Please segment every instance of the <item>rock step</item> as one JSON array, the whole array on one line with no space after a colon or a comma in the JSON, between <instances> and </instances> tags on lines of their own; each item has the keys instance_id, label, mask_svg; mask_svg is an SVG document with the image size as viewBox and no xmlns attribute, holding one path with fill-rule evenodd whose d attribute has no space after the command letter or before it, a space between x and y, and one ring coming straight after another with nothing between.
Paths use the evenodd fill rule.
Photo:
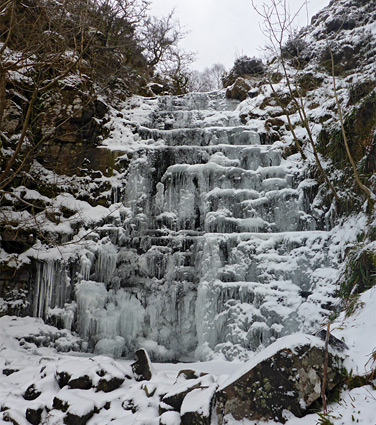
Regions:
<instances>
[{"instance_id":1,"label":"rock step","mask_svg":"<svg viewBox=\"0 0 376 425\"><path fill-rule=\"evenodd\" d=\"M158 98L158 105L160 109L166 109L171 110L175 109L182 110L190 110L211 109L219 111L232 111L236 109L239 104L239 101L235 100L226 99L223 92L212 92L210 93L191 93L179 96L165 96Z\"/></svg>"},{"instance_id":2,"label":"rock step","mask_svg":"<svg viewBox=\"0 0 376 425\"><path fill-rule=\"evenodd\" d=\"M218 165L215 161L204 164L177 164L169 167L160 181L164 184L164 198L171 201L172 203L181 205L182 200L195 197L195 192L202 194L207 193L216 188L223 189L251 189L260 192L267 192L275 190L281 190L289 187L293 189L296 184L292 175L288 173L284 167L278 166L261 168L257 171L251 170L245 170L239 167Z\"/></svg>"},{"instance_id":3,"label":"rock step","mask_svg":"<svg viewBox=\"0 0 376 425\"><path fill-rule=\"evenodd\" d=\"M288 189L266 192L264 196L255 191L247 190L215 189L207 195L202 214L206 216L206 221L211 222L215 220L215 214L219 217L235 219L247 219L253 217L257 217L272 224L267 228L270 232L274 229L280 231L309 230L316 230L316 221L310 214L310 204L301 199L302 192L296 189Z\"/></svg>"},{"instance_id":4,"label":"rock step","mask_svg":"<svg viewBox=\"0 0 376 425\"><path fill-rule=\"evenodd\" d=\"M162 146L150 146L148 149L149 154L148 159L151 168L158 168L158 175L161 177L164 172L169 166L177 164L186 164L190 165L201 164L205 164L209 162L214 162L219 165L235 167L241 168L245 170L252 170L256 171L259 167L271 167L281 165L282 159L281 152L268 145L256 145L252 146L219 144L214 146L176 146L172 147Z\"/></svg>"},{"instance_id":5,"label":"rock step","mask_svg":"<svg viewBox=\"0 0 376 425\"><path fill-rule=\"evenodd\" d=\"M223 145L234 145L238 146L261 145L260 135L253 129L245 126L215 126L186 128L166 129L162 129L150 128L143 126L138 129L138 133L143 140L163 140L167 146L200 146Z\"/></svg>"},{"instance_id":6,"label":"rock step","mask_svg":"<svg viewBox=\"0 0 376 425\"><path fill-rule=\"evenodd\" d=\"M138 238L123 239L123 245L132 248L137 248L140 255L154 249L157 254L163 254L180 256L185 254L189 256L204 246L211 246L217 250L221 259L221 267L231 267L239 262L240 258L232 253L236 252L247 259L239 269L252 267L251 258L266 265L269 260L270 266L289 261L294 262L295 260L290 254L294 251L296 255L310 256L321 252L330 238L330 233L326 231L287 231L262 233L256 232L213 233L195 232L183 230L164 232L163 236L161 231L153 229L149 231L149 235ZM322 261L325 266L325 253L322 251Z\"/></svg>"},{"instance_id":7,"label":"rock step","mask_svg":"<svg viewBox=\"0 0 376 425\"><path fill-rule=\"evenodd\" d=\"M219 278L213 283L219 295L220 303L225 309L225 304L227 300L235 299L242 303L252 304L257 310L267 298L270 302L270 297L274 298L278 298L279 302L282 302L282 298L285 304L296 305L297 303L296 297L300 297L301 290L298 286L293 284L291 280L272 280L264 283L252 281L232 281L222 280ZM226 276L221 276L224 277L226 280Z\"/></svg>"},{"instance_id":8,"label":"rock step","mask_svg":"<svg viewBox=\"0 0 376 425\"><path fill-rule=\"evenodd\" d=\"M145 127L152 129L167 130L187 128L227 127L236 126L241 126L241 121L237 113L233 112L221 111L222 112L203 110L195 110L185 111L181 110L173 111L162 111L154 110L145 117L145 121L140 124Z\"/></svg>"}]
</instances>

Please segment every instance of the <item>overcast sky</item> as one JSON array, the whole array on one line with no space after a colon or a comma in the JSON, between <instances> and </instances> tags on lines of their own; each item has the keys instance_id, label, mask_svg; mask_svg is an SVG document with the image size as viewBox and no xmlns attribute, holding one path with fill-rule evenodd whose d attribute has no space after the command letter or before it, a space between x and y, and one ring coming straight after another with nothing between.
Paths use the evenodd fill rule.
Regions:
<instances>
[{"instance_id":1,"label":"overcast sky","mask_svg":"<svg viewBox=\"0 0 376 425\"><path fill-rule=\"evenodd\" d=\"M227 69L231 68L235 58L241 55L256 56L261 56L260 48L266 43L260 29L260 18L252 8L250 0L152 0L151 14L160 17L165 15L174 8L176 16L189 35L180 43L184 49L197 53L197 59L193 67L199 70L218 62L223 63ZM309 0L308 11L310 17L327 5L330 0ZM290 0L289 3L291 12L295 12L302 5L302 0ZM305 25L307 21L307 14L303 13L300 19L299 25ZM256 4L262 4L264 0L256 0Z\"/></svg>"}]
</instances>

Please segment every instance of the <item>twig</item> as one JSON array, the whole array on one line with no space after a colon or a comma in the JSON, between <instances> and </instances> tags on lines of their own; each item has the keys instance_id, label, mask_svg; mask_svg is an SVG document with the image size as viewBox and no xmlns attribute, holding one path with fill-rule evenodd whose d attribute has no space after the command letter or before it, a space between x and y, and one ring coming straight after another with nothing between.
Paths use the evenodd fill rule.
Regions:
<instances>
[{"instance_id":1,"label":"twig","mask_svg":"<svg viewBox=\"0 0 376 425\"><path fill-rule=\"evenodd\" d=\"M323 407L324 412L327 413L327 406L326 393L325 395L327 382L328 360L328 350L330 334L330 322L328 322L325 343L325 358L324 363L323 376L321 392Z\"/></svg>"}]
</instances>

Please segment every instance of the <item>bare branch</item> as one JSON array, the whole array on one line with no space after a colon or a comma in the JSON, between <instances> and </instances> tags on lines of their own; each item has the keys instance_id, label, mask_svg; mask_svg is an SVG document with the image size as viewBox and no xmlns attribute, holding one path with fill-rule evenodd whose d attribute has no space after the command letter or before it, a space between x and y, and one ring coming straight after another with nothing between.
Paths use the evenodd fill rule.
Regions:
<instances>
[{"instance_id":1,"label":"bare branch","mask_svg":"<svg viewBox=\"0 0 376 425\"><path fill-rule=\"evenodd\" d=\"M360 179L354 160L351 154L349 146L343 118L342 110L338 96L336 85L335 70L334 59L332 50L328 44L328 46L331 59L332 74L333 86L334 94L338 111L339 118L341 127L341 130L344 142L347 155L352 167L355 179L357 184L362 191L366 193L367 197L372 197L370 198L375 199L375 195L373 193L369 188L364 185Z\"/></svg>"}]
</instances>

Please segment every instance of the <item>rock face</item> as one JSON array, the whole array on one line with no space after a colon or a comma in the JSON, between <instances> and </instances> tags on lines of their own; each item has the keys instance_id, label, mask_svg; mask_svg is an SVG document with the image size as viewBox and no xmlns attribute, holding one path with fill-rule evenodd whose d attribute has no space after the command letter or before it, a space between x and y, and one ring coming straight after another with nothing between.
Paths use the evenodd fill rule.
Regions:
<instances>
[{"instance_id":1,"label":"rock face","mask_svg":"<svg viewBox=\"0 0 376 425\"><path fill-rule=\"evenodd\" d=\"M97 98L90 95L82 82L76 84L65 84L61 90L49 98L44 107L40 127L41 134L49 141L44 146L41 162L48 168L52 169L59 174L65 174L70 175L79 174L81 169L87 169L90 163L90 169L99 169L104 172L106 171L106 162L102 162L101 157L106 156L107 166L111 165L111 159L107 152L99 152L97 148L99 136L106 133L103 127L105 115L109 107Z\"/></svg>"},{"instance_id":2,"label":"rock face","mask_svg":"<svg viewBox=\"0 0 376 425\"><path fill-rule=\"evenodd\" d=\"M323 346L317 339L312 337L310 343L280 349L276 353L254 365L251 369L234 381L219 390L217 394L217 409L219 424L223 424L224 415L230 414L237 420L245 418L252 420L265 420L274 419L284 423L283 411L288 410L298 417L302 417L313 403L321 397L321 390L325 352ZM330 391L340 383L341 377L338 359L329 353L329 359L326 391Z\"/></svg>"},{"instance_id":3,"label":"rock face","mask_svg":"<svg viewBox=\"0 0 376 425\"><path fill-rule=\"evenodd\" d=\"M242 77L238 77L233 85L228 88L226 92L226 97L232 99L234 99L242 101L248 98L248 92L252 89L253 85L251 81L247 79Z\"/></svg>"}]
</instances>

